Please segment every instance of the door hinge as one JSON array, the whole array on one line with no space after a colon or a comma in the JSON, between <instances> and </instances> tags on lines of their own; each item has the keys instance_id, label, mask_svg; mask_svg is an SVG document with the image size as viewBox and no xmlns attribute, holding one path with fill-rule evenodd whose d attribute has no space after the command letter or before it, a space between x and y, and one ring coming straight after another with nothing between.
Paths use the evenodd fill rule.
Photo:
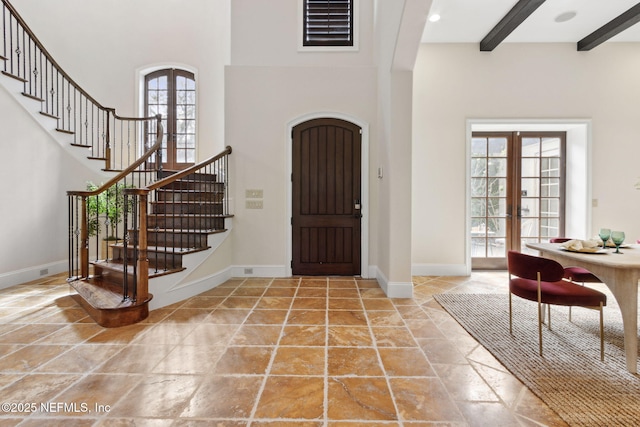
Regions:
<instances>
[{"instance_id":1,"label":"door hinge","mask_svg":"<svg viewBox=\"0 0 640 427\"><path fill-rule=\"evenodd\" d=\"M293 268L293 262L291 259L290 263L290 267Z\"/></svg>"}]
</instances>

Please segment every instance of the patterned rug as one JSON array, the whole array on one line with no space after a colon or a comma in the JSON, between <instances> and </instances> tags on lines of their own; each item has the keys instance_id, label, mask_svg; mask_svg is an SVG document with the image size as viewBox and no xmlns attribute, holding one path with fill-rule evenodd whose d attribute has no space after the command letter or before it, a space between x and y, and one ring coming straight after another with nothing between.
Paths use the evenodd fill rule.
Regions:
<instances>
[{"instance_id":1,"label":"patterned rug","mask_svg":"<svg viewBox=\"0 0 640 427\"><path fill-rule=\"evenodd\" d=\"M513 336L509 334L508 294L437 294L435 298L469 333L489 351L514 375L528 387L571 426L640 426L640 376L629 373L626 368L623 346L622 320L614 298L610 297L604 313L605 333L605 361L600 362L599 329L599 316L597 311L574 307L572 311L572 322L568 322L568 308L555 306L551 308L552 331L543 326L543 358L538 353L537 304L514 296Z\"/></svg>"}]
</instances>

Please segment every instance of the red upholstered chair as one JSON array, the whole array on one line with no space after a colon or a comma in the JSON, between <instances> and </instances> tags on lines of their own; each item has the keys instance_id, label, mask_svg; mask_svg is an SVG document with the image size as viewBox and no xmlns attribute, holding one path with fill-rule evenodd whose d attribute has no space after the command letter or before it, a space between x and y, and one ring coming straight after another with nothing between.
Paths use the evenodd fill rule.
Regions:
<instances>
[{"instance_id":1,"label":"red upholstered chair","mask_svg":"<svg viewBox=\"0 0 640 427\"><path fill-rule=\"evenodd\" d=\"M512 294L530 301L538 301L538 318L539 348L541 357L543 348L542 339L543 309L541 304L572 306L580 306L600 311L600 350L601 360L604 360L603 312L602 307L606 305L606 295L596 290L564 280L564 268L557 262L553 260L520 253L515 251L509 251L508 253L510 334L513 333L512 320ZM549 306L547 325L551 329L550 307Z\"/></svg>"},{"instance_id":2,"label":"red upholstered chair","mask_svg":"<svg viewBox=\"0 0 640 427\"><path fill-rule=\"evenodd\" d=\"M600 279L588 270L582 267L574 266L564 267L564 278L570 281L582 284L584 287L584 283L603 283ZM556 238L551 238L549 243L563 243L573 239L561 237ZM569 310L569 319L571 322L571 307Z\"/></svg>"}]
</instances>

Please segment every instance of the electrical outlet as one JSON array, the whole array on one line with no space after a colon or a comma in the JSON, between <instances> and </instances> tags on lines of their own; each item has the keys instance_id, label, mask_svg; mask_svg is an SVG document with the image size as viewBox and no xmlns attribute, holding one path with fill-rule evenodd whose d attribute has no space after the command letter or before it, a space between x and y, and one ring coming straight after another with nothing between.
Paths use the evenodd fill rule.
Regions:
<instances>
[{"instance_id":1,"label":"electrical outlet","mask_svg":"<svg viewBox=\"0 0 640 427\"><path fill-rule=\"evenodd\" d=\"M246 199L247 198L263 198L263 190L261 189L247 189L245 192Z\"/></svg>"},{"instance_id":2,"label":"electrical outlet","mask_svg":"<svg viewBox=\"0 0 640 427\"><path fill-rule=\"evenodd\" d=\"M263 209L263 201L261 200L246 200L246 208L249 209Z\"/></svg>"}]
</instances>

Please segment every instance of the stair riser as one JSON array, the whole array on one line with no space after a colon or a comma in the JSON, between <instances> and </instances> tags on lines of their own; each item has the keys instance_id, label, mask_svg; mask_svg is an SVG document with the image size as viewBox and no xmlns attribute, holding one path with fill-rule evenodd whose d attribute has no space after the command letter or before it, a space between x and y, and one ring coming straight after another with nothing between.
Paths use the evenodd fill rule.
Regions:
<instances>
[{"instance_id":1,"label":"stair riser","mask_svg":"<svg viewBox=\"0 0 640 427\"><path fill-rule=\"evenodd\" d=\"M149 261L149 267L155 269L178 269L182 268L182 255L170 253L148 251L147 258ZM114 247L114 259L119 260L123 259L124 252L124 248L120 247ZM132 247L128 247L129 260L132 260L134 256Z\"/></svg>"},{"instance_id":2,"label":"stair riser","mask_svg":"<svg viewBox=\"0 0 640 427\"><path fill-rule=\"evenodd\" d=\"M164 188L172 190L185 190L209 192L224 192L225 188L223 183L212 182L204 181L178 181L171 183Z\"/></svg>"},{"instance_id":3,"label":"stair riser","mask_svg":"<svg viewBox=\"0 0 640 427\"><path fill-rule=\"evenodd\" d=\"M152 213L159 214L200 214L219 215L223 213L223 205L218 203L213 204L211 203L194 204L180 203L176 204L170 203L152 203Z\"/></svg>"},{"instance_id":4,"label":"stair riser","mask_svg":"<svg viewBox=\"0 0 640 427\"><path fill-rule=\"evenodd\" d=\"M196 202L214 202L218 203L223 201L224 193L212 192L182 192L177 190L175 191L157 191L157 197L159 202L166 201L181 202L179 201Z\"/></svg>"},{"instance_id":5,"label":"stair riser","mask_svg":"<svg viewBox=\"0 0 640 427\"><path fill-rule=\"evenodd\" d=\"M224 229L225 225L224 218L206 217L182 216L178 217L160 216L149 216L147 222L148 228L152 229L157 227L164 229L190 229L213 230L219 230Z\"/></svg>"},{"instance_id":6,"label":"stair riser","mask_svg":"<svg viewBox=\"0 0 640 427\"><path fill-rule=\"evenodd\" d=\"M203 248L207 246L207 235L186 233L188 234L180 234L157 232L159 233L152 232L148 232L148 244L154 246L171 246L183 248Z\"/></svg>"},{"instance_id":7,"label":"stair riser","mask_svg":"<svg viewBox=\"0 0 640 427\"><path fill-rule=\"evenodd\" d=\"M193 173L181 178L178 182L183 181L217 181L217 174ZM163 178L174 175L176 171L169 171L163 170L158 172L158 177Z\"/></svg>"},{"instance_id":8,"label":"stair riser","mask_svg":"<svg viewBox=\"0 0 640 427\"><path fill-rule=\"evenodd\" d=\"M122 286L124 282L124 273L111 270L103 269L98 265L94 265L94 274L101 277L104 281L112 283L117 285ZM132 275L129 275L129 283L133 283L134 279Z\"/></svg>"}]
</instances>

